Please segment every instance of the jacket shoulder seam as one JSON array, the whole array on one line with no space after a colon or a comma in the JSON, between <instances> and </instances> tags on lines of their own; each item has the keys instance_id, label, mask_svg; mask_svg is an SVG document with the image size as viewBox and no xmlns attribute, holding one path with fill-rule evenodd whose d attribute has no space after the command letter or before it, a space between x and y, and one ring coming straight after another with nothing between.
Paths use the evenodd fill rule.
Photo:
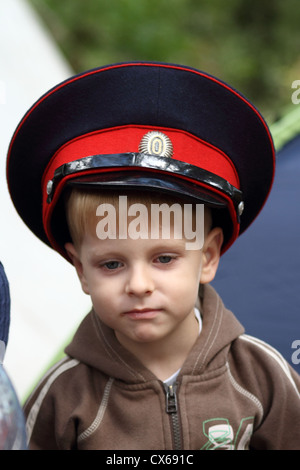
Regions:
<instances>
[{"instance_id":1,"label":"jacket shoulder seam","mask_svg":"<svg viewBox=\"0 0 300 470\"><path fill-rule=\"evenodd\" d=\"M230 382L237 392L238 392L248 399L252 401L255 404L259 411L259 423L260 423L263 417L264 413L263 406L259 399L253 394L247 390L239 384L238 383L233 376L230 369L229 363L227 361L227 370Z\"/></svg>"},{"instance_id":2,"label":"jacket shoulder seam","mask_svg":"<svg viewBox=\"0 0 300 470\"><path fill-rule=\"evenodd\" d=\"M49 370L46 376L47 379L45 383L42 387L36 399L31 408L26 421L26 427L27 439L29 443L36 421L39 411L42 405L43 401L47 394L50 388L57 378L65 372L70 369L77 366L80 362L78 360L69 358L64 358L60 363L56 364L53 368Z\"/></svg>"},{"instance_id":3,"label":"jacket shoulder seam","mask_svg":"<svg viewBox=\"0 0 300 470\"><path fill-rule=\"evenodd\" d=\"M104 417L105 412L107 407L110 393L114 380L115 379L111 377L107 382L107 383L104 390L103 397L102 399L95 418L91 425L84 431L79 435L77 441L80 442L84 440L93 434L99 427Z\"/></svg>"},{"instance_id":4,"label":"jacket shoulder seam","mask_svg":"<svg viewBox=\"0 0 300 470\"><path fill-rule=\"evenodd\" d=\"M293 379L288 363L278 351L267 343L259 339L249 335L244 334L240 336L242 340L252 344L262 351L267 357L272 358L275 362L280 368L289 382L297 393L298 397L300 397L300 395L295 382Z\"/></svg>"},{"instance_id":5,"label":"jacket shoulder seam","mask_svg":"<svg viewBox=\"0 0 300 470\"><path fill-rule=\"evenodd\" d=\"M203 348L200 352L196 360L194 365L193 372L194 373L196 369L202 369L205 363L207 357L210 351L214 344L219 332L223 315L223 310L219 311L220 301L219 296L217 299L217 304L215 310L215 314L213 323L209 332L205 343ZM203 355L202 360L200 359Z\"/></svg>"}]
</instances>

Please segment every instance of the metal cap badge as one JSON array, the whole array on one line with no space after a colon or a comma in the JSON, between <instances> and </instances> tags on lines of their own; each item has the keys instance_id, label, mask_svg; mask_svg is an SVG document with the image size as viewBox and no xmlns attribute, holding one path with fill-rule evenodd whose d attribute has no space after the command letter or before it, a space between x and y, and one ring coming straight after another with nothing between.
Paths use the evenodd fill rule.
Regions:
<instances>
[{"instance_id":1,"label":"metal cap badge","mask_svg":"<svg viewBox=\"0 0 300 470\"><path fill-rule=\"evenodd\" d=\"M173 154L173 146L171 141L169 137L163 133L158 131L150 131L144 135L140 142L139 149L141 153L164 157L171 158Z\"/></svg>"}]
</instances>

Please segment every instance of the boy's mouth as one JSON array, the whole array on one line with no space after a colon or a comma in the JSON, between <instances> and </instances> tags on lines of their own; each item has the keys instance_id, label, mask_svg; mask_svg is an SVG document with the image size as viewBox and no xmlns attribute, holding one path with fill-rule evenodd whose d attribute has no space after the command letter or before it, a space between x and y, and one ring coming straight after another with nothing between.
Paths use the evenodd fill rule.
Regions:
<instances>
[{"instance_id":1,"label":"boy's mouth","mask_svg":"<svg viewBox=\"0 0 300 470\"><path fill-rule=\"evenodd\" d=\"M162 309L150 308L143 308L141 309L133 309L129 311L124 312L123 316L124 315L127 316L133 319L150 319L155 317L161 310Z\"/></svg>"}]
</instances>

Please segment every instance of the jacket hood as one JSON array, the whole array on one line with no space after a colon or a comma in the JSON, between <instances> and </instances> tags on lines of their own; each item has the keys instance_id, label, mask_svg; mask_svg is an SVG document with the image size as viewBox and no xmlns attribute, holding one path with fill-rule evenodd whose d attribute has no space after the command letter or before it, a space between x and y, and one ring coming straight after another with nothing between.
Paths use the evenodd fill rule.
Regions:
<instances>
[{"instance_id":1,"label":"jacket hood","mask_svg":"<svg viewBox=\"0 0 300 470\"><path fill-rule=\"evenodd\" d=\"M152 372L145 368L141 362L121 345L116 338L113 330L105 325L92 310L84 319L78 329L72 341L65 350L66 354L110 376L128 383L143 383L156 379ZM233 340L244 333L244 329L231 312L225 308L221 299L211 286L207 285L204 288L201 311L203 324L201 333L182 367L180 375L199 375L223 366L227 360L228 349Z\"/></svg>"}]
</instances>

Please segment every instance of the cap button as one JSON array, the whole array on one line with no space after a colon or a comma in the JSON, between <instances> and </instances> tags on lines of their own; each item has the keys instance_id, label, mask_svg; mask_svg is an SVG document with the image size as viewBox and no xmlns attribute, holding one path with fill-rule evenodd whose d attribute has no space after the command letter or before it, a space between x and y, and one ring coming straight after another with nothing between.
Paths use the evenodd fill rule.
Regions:
<instances>
[{"instance_id":1,"label":"cap button","mask_svg":"<svg viewBox=\"0 0 300 470\"><path fill-rule=\"evenodd\" d=\"M238 212L239 216L241 216L244 210L244 201L241 201L238 206Z\"/></svg>"},{"instance_id":2,"label":"cap button","mask_svg":"<svg viewBox=\"0 0 300 470\"><path fill-rule=\"evenodd\" d=\"M46 190L48 196L51 195L53 187L53 180L49 180L47 183Z\"/></svg>"}]
</instances>

